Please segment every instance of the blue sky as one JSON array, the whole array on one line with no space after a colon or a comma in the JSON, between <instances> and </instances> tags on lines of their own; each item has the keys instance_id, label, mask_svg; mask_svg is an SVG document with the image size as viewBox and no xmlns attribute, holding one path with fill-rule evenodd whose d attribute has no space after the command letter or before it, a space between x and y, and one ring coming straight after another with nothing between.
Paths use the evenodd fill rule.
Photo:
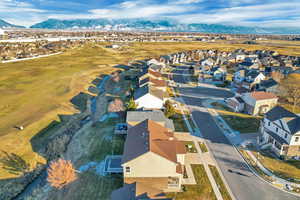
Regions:
<instances>
[{"instance_id":1,"label":"blue sky","mask_svg":"<svg viewBox=\"0 0 300 200\"><path fill-rule=\"evenodd\" d=\"M65 19L88 18L139 18L143 17L152 18L157 18L166 17L175 19L183 23L199 23L240 25L247 26L280 27L300 27L300 0L0 0L0 18L16 24L28 26L33 24L50 18Z\"/></svg>"}]
</instances>

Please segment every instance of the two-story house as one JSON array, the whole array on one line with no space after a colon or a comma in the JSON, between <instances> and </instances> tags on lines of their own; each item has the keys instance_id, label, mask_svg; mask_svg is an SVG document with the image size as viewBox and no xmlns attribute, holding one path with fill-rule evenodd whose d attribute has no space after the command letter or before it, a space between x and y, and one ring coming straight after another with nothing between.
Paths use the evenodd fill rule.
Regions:
<instances>
[{"instance_id":1,"label":"two-story house","mask_svg":"<svg viewBox=\"0 0 300 200\"><path fill-rule=\"evenodd\" d=\"M259 138L259 143L262 147L266 148L268 147L272 149L277 155L281 155L291 157L300 157L300 117L294 113L291 112L280 106L276 106L265 114L264 118L261 123L260 129L261 135Z\"/></svg>"},{"instance_id":2,"label":"two-story house","mask_svg":"<svg viewBox=\"0 0 300 200\"><path fill-rule=\"evenodd\" d=\"M151 109L162 109L165 102L169 97L167 92L165 92L154 87L150 85L144 85L144 86L137 89L134 94L134 100L137 105L137 108L140 109L150 110Z\"/></svg>"},{"instance_id":3,"label":"two-story house","mask_svg":"<svg viewBox=\"0 0 300 200\"><path fill-rule=\"evenodd\" d=\"M128 134L124 146L124 152L122 158L122 162L124 181L125 186L129 184L142 184L146 193L156 191L155 194L150 194L154 197L170 191L181 191L181 187L183 178L184 165L185 161L186 149L183 142L176 139L173 132L171 132L166 128L158 123L151 120L147 119L128 130ZM112 193L117 197L117 194Z\"/></svg>"},{"instance_id":4,"label":"two-story house","mask_svg":"<svg viewBox=\"0 0 300 200\"><path fill-rule=\"evenodd\" d=\"M242 94L241 98L243 99L244 103L244 111L249 114L254 115L261 115L267 112L275 106L276 106L278 99L278 97L272 93L261 91L256 91L254 92L246 93Z\"/></svg>"}]
</instances>

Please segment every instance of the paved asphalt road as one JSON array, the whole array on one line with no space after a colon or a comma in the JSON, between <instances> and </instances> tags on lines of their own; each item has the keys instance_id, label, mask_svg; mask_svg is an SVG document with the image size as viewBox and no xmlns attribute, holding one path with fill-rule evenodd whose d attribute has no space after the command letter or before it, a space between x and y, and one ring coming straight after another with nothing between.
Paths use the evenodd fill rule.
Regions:
<instances>
[{"instance_id":1,"label":"paved asphalt road","mask_svg":"<svg viewBox=\"0 0 300 200\"><path fill-rule=\"evenodd\" d=\"M237 200L299 200L300 198L291 194L282 191L273 187L254 175L236 150L229 141L223 134L219 127L218 127L210 114L201 105L202 98L227 98L233 95L229 92L221 89L217 89L198 87L193 88L180 88L180 92L182 93L182 97L186 103L186 104L191 106L192 115L202 135L208 142L208 146L215 158L230 188ZM185 76L175 75L174 80L180 83L186 83ZM184 71L176 70L176 74ZM229 168L232 172L228 172Z\"/></svg>"}]
</instances>

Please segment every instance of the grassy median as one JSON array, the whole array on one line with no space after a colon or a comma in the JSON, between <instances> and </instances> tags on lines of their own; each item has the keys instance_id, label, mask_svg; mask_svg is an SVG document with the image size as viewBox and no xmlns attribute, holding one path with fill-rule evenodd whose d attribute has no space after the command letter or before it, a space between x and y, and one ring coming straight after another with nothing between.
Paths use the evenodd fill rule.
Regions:
<instances>
[{"instance_id":1,"label":"grassy median","mask_svg":"<svg viewBox=\"0 0 300 200\"><path fill-rule=\"evenodd\" d=\"M219 190L223 198L223 200L230 200L232 199L222 179L216 167L211 165L209 165L209 167L215 180L217 185L218 185Z\"/></svg>"}]
</instances>

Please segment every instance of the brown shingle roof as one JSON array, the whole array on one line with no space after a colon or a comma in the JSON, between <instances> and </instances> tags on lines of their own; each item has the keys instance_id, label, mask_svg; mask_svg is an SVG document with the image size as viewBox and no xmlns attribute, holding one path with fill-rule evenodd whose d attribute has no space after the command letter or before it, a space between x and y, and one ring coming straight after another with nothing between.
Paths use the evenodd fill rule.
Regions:
<instances>
[{"instance_id":1,"label":"brown shingle roof","mask_svg":"<svg viewBox=\"0 0 300 200\"><path fill-rule=\"evenodd\" d=\"M153 86L162 87L166 87L167 85L166 81L164 80L155 79L150 77L149 81L155 85Z\"/></svg>"},{"instance_id":2,"label":"brown shingle roof","mask_svg":"<svg viewBox=\"0 0 300 200\"><path fill-rule=\"evenodd\" d=\"M150 151L163 157L173 162L177 163L177 154L185 154L186 152L185 147L183 143L175 139L173 133L168 131L169 130L158 123L147 119L133 127L129 129L127 138L125 143L124 152L122 159L122 163L125 163L140 156L145 153Z\"/></svg>"},{"instance_id":3,"label":"brown shingle roof","mask_svg":"<svg viewBox=\"0 0 300 200\"><path fill-rule=\"evenodd\" d=\"M162 74L158 72L154 71L150 69L148 71L149 74L159 78L162 77Z\"/></svg>"},{"instance_id":4,"label":"brown shingle roof","mask_svg":"<svg viewBox=\"0 0 300 200\"><path fill-rule=\"evenodd\" d=\"M276 98L278 97L274 94L269 92L259 91L254 91L256 92L251 92L250 95L251 97L257 100L272 99Z\"/></svg>"}]
</instances>

